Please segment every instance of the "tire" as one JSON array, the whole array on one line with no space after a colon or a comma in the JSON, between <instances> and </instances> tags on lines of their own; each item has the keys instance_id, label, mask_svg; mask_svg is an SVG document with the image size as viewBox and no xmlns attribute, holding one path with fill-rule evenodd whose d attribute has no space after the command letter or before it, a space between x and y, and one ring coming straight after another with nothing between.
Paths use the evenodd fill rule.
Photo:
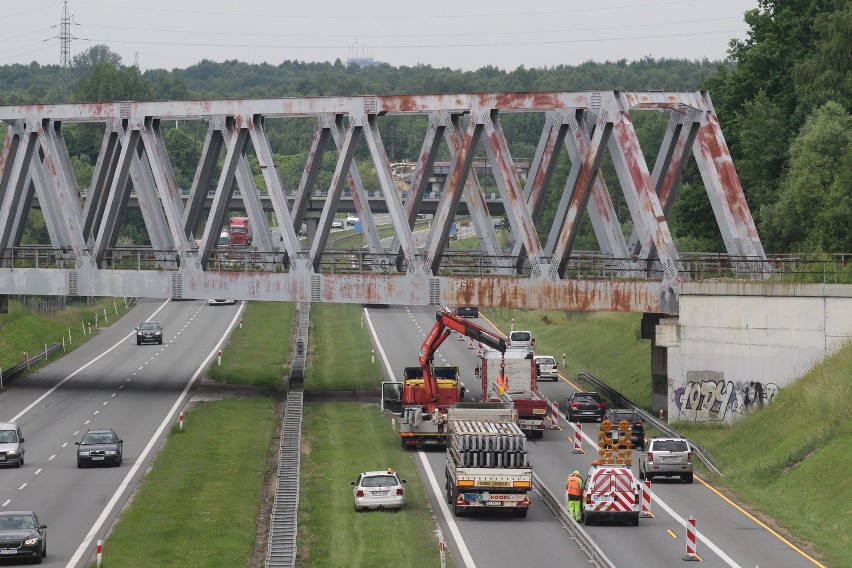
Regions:
<instances>
[{"instance_id":1,"label":"tire","mask_svg":"<svg viewBox=\"0 0 852 568\"><path fill-rule=\"evenodd\" d=\"M592 526L593 522L593 519L591 515L587 514L582 518L582 520L586 526Z\"/></svg>"},{"instance_id":2,"label":"tire","mask_svg":"<svg viewBox=\"0 0 852 568\"><path fill-rule=\"evenodd\" d=\"M141 345L142 343L142 341L138 339L137 340L137 345Z\"/></svg>"},{"instance_id":3,"label":"tire","mask_svg":"<svg viewBox=\"0 0 852 568\"><path fill-rule=\"evenodd\" d=\"M163 341L161 337L158 342L159 345L162 345L163 343Z\"/></svg>"},{"instance_id":4,"label":"tire","mask_svg":"<svg viewBox=\"0 0 852 568\"><path fill-rule=\"evenodd\" d=\"M693 483L693 479L694 475L691 471L690 473L684 474L682 475L682 479L685 483L689 484Z\"/></svg>"},{"instance_id":5,"label":"tire","mask_svg":"<svg viewBox=\"0 0 852 568\"><path fill-rule=\"evenodd\" d=\"M542 430L536 430L532 432L531 431L530 439L542 439L543 437L544 431Z\"/></svg>"},{"instance_id":6,"label":"tire","mask_svg":"<svg viewBox=\"0 0 852 568\"><path fill-rule=\"evenodd\" d=\"M46 542L46 538L44 541L44 544L41 556L44 558L47 556Z\"/></svg>"},{"instance_id":7,"label":"tire","mask_svg":"<svg viewBox=\"0 0 852 568\"><path fill-rule=\"evenodd\" d=\"M519 518L526 518L528 513L528 508L518 508L512 513L514 513L514 517Z\"/></svg>"},{"instance_id":8,"label":"tire","mask_svg":"<svg viewBox=\"0 0 852 568\"><path fill-rule=\"evenodd\" d=\"M638 513L637 515L630 518L630 525L635 527L639 525L639 518Z\"/></svg>"},{"instance_id":9,"label":"tire","mask_svg":"<svg viewBox=\"0 0 852 568\"><path fill-rule=\"evenodd\" d=\"M79 460L77 460L77 468L83 468L83 465L81 461Z\"/></svg>"},{"instance_id":10,"label":"tire","mask_svg":"<svg viewBox=\"0 0 852 568\"><path fill-rule=\"evenodd\" d=\"M644 473L640 467L639 469L639 476L638 474L639 479L643 481L646 480L646 476L645 471Z\"/></svg>"},{"instance_id":11,"label":"tire","mask_svg":"<svg viewBox=\"0 0 852 568\"><path fill-rule=\"evenodd\" d=\"M16 468L20 468L23 464L23 456L16 464L15 466Z\"/></svg>"}]
</instances>

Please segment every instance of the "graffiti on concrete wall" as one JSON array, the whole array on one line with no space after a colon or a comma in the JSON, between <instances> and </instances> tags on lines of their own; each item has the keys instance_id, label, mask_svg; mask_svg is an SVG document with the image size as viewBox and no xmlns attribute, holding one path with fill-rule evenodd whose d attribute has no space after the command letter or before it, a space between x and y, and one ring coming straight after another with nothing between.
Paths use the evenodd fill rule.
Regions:
<instances>
[{"instance_id":1,"label":"graffiti on concrete wall","mask_svg":"<svg viewBox=\"0 0 852 568\"><path fill-rule=\"evenodd\" d=\"M731 418L733 414L747 414L755 409L770 404L778 394L779 388L776 384L753 381L736 381L726 380L722 372L708 371L688 371L687 382L682 386L674 390L675 403L678 410L678 419L685 421L710 422L721 422Z\"/></svg>"}]
</instances>

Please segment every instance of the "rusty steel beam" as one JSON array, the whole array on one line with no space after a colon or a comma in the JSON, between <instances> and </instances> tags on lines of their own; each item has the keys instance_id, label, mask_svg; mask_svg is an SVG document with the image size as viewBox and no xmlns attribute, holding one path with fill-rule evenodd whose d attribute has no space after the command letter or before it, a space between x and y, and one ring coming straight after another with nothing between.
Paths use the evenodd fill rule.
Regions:
<instances>
[{"instance_id":1,"label":"rusty steel beam","mask_svg":"<svg viewBox=\"0 0 852 568\"><path fill-rule=\"evenodd\" d=\"M61 290L63 278L79 284L74 293L132 293L140 287L156 296L159 284L184 282L183 289L202 297L297 300L308 299L386 303L475 303L479 305L677 312L676 290L682 272L666 219L674 204L690 154L695 156L728 253L756 257L755 271L768 272L768 264L708 94L703 91L561 91L530 93L487 93L35 105L0 107L0 120L8 124L0 162L0 254L19 244L27 215L36 198L47 222L51 247L70 250L79 272L75 277L43 268L47 288ZM239 186L241 204L254 224L258 255L278 259L260 272L241 276L217 273L222 254L215 246ZM317 120L295 199L289 204L265 127L266 118ZM142 279L141 285L114 266L107 272L133 187L162 275ZM380 116L424 116L428 123L407 195L403 200L394 181L380 129ZM185 203L160 128L162 120L205 121L208 132ZM62 127L78 123L103 124L95 170L82 205ZM529 176L522 185L500 120L504 115L518 112L538 114L543 124ZM359 277L341 273L331 226L347 186L362 223L365 251L351 254ZM582 217L587 213L613 279L586 285L571 279L583 255L573 249ZM473 164L477 153L483 151L496 182L514 242L511 253L502 248ZM630 113L643 111L668 112L669 124L652 174L644 160ZM450 165L422 251L412 233L442 147L449 151ZM470 216L479 249L466 256L479 275L464 276L464 262L449 252L449 234L462 202ZM628 244L599 163L609 153L635 229ZM317 187L323 155L333 143L338 155L330 187ZM358 170L375 172L383 201L371 205ZM571 163L565 184L554 188L554 171L563 146ZM299 225L321 205L319 220L306 245L298 238ZM371 207L388 212L393 238L384 242ZM30 279L0 273L0 290L31 285ZM554 220L550 227L539 227L546 198L558 202ZM261 199L271 202L276 227L268 225ZM270 197L262 197L254 179L261 174ZM207 194L222 161L209 209ZM249 155L257 157L258 169L250 167ZM204 228L199 247L192 236ZM461 265L462 274L452 274L453 263Z\"/></svg>"}]
</instances>

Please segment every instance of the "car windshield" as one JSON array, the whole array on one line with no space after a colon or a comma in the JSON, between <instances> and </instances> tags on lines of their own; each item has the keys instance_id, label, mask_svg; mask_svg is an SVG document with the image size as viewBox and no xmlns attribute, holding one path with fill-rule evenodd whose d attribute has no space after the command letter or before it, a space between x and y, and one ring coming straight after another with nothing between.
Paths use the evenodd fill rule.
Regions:
<instances>
[{"instance_id":1,"label":"car windshield","mask_svg":"<svg viewBox=\"0 0 852 568\"><path fill-rule=\"evenodd\" d=\"M32 518L28 515L9 515L0 517L0 528L7 530L26 529L35 529L35 524Z\"/></svg>"},{"instance_id":2,"label":"car windshield","mask_svg":"<svg viewBox=\"0 0 852 568\"><path fill-rule=\"evenodd\" d=\"M18 441L17 434L15 430L4 430L0 432L0 443L14 443Z\"/></svg>"},{"instance_id":3,"label":"car windshield","mask_svg":"<svg viewBox=\"0 0 852 568\"><path fill-rule=\"evenodd\" d=\"M391 475L382 475L378 476L372 476L364 477L361 483L361 487L379 487L397 485L397 480L395 476Z\"/></svg>"},{"instance_id":4,"label":"car windshield","mask_svg":"<svg viewBox=\"0 0 852 568\"><path fill-rule=\"evenodd\" d=\"M141 323L139 327L140 330L156 330L157 328L157 324L155 323Z\"/></svg>"},{"instance_id":5,"label":"car windshield","mask_svg":"<svg viewBox=\"0 0 852 568\"><path fill-rule=\"evenodd\" d=\"M81 445L106 444L110 444L116 442L115 436L110 433L88 433L82 438Z\"/></svg>"},{"instance_id":6,"label":"car windshield","mask_svg":"<svg viewBox=\"0 0 852 568\"><path fill-rule=\"evenodd\" d=\"M664 452L687 452L689 448L687 442L684 440L656 440L653 445L653 451Z\"/></svg>"},{"instance_id":7,"label":"car windshield","mask_svg":"<svg viewBox=\"0 0 852 568\"><path fill-rule=\"evenodd\" d=\"M611 413L611 420L615 422L619 422L623 420L626 420L630 422L639 422L640 420L636 413L632 412L615 412L615 411Z\"/></svg>"}]
</instances>

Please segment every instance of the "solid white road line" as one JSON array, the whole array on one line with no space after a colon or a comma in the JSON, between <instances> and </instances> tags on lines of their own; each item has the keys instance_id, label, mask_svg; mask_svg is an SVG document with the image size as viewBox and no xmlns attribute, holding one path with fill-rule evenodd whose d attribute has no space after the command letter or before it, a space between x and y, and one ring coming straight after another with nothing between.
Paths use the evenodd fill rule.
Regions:
<instances>
[{"instance_id":1,"label":"solid white road line","mask_svg":"<svg viewBox=\"0 0 852 568\"><path fill-rule=\"evenodd\" d=\"M418 450L417 454L426 473L431 488L438 501L442 514L449 528L466 568L476 568L475 563L459 531L454 518L450 513L443 497L444 493L441 489L425 457L424 452ZM370 332L378 349L380 357L384 363L388 375L392 380L396 380L395 375L386 356L384 349L378 339L367 308L364 308L365 316Z\"/></svg>"}]
</instances>

